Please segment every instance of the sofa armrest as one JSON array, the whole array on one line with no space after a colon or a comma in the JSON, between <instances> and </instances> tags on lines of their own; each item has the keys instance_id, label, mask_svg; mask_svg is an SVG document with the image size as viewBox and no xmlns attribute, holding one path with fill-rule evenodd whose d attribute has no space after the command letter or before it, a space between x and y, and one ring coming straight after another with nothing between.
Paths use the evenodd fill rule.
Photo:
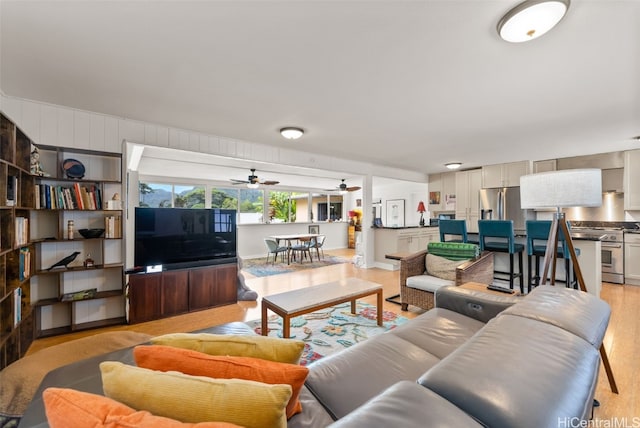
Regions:
<instances>
[{"instance_id":1,"label":"sofa armrest","mask_svg":"<svg viewBox=\"0 0 640 428\"><path fill-rule=\"evenodd\" d=\"M485 251L478 257L463 264L456 268L456 285L460 285L469 282L476 282L484 284L490 284L493 282L494 268L494 253L487 251Z\"/></svg>"},{"instance_id":2,"label":"sofa armrest","mask_svg":"<svg viewBox=\"0 0 640 428\"><path fill-rule=\"evenodd\" d=\"M400 260L400 286L406 286L406 281L408 277L419 275L423 274L426 270L425 259L427 252L427 250L423 250L405 257Z\"/></svg>"},{"instance_id":3,"label":"sofa armrest","mask_svg":"<svg viewBox=\"0 0 640 428\"><path fill-rule=\"evenodd\" d=\"M435 307L447 309L461 314L485 323L497 315L517 302L524 298L524 296L506 295L505 296L453 286L446 286L438 289L435 294Z\"/></svg>"}]
</instances>

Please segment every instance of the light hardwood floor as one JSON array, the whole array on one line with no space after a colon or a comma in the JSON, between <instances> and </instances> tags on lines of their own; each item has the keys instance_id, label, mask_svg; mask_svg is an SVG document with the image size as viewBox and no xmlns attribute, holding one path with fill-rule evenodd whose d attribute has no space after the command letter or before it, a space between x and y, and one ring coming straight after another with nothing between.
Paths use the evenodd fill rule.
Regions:
<instances>
[{"instance_id":1,"label":"light hardwood floor","mask_svg":"<svg viewBox=\"0 0 640 428\"><path fill-rule=\"evenodd\" d=\"M340 278L352 276L379 283L384 286L384 297L398 293L399 272L376 269L360 269L351 264L343 264L267 277L255 278L247 278L247 285L259 294L258 302L244 302L155 321L131 325L122 325L36 340L29 349L29 353L60 343L106 331L136 331L154 335L158 335L173 332L188 332L227 322L256 320L261 316L259 303L260 297L312 285L333 281ZM640 287L615 285L604 283L601 297L611 305L612 311L611 319L604 342L618 386L620 394L612 394L602 366L595 397L600 401L601 405L595 412L595 417L601 420L619 420L626 417L629 424L633 423L635 417L640 424L640 339L640 291ZM398 313L410 318L420 315L423 311L415 308L403 313L398 305L384 301L384 309ZM346 257L353 256L353 250L338 250L326 252L331 254ZM528 364L543 364L544 361L525 361L522 366L525 371ZM375 296L363 300L375 305Z\"/></svg>"}]
</instances>

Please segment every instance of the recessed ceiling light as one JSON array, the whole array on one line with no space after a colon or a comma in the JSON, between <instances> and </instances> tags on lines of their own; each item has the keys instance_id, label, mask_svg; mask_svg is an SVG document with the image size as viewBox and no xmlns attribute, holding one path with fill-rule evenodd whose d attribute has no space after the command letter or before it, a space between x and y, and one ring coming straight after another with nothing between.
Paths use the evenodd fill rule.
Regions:
<instances>
[{"instance_id":1,"label":"recessed ceiling light","mask_svg":"<svg viewBox=\"0 0 640 428\"><path fill-rule=\"evenodd\" d=\"M457 169L461 167L462 163L458 162L451 162L444 165L449 169L453 169L451 170Z\"/></svg>"},{"instance_id":2,"label":"recessed ceiling light","mask_svg":"<svg viewBox=\"0 0 640 428\"><path fill-rule=\"evenodd\" d=\"M499 34L505 41L517 43L532 40L543 35L550 30L565 16L570 4L570 0L526 0L512 9L498 22L497 29Z\"/></svg>"},{"instance_id":3,"label":"recessed ceiling light","mask_svg":"<svg viewBox=\"0 0 640 428\"><path fill-rule=\"evenodd\" d=\"M280 132L283 137L287 139L291 139L293 140L298 139L304 134L304 130L300 128L296 127L285 127L280 129Z\"/></svg>"}]
</instances>

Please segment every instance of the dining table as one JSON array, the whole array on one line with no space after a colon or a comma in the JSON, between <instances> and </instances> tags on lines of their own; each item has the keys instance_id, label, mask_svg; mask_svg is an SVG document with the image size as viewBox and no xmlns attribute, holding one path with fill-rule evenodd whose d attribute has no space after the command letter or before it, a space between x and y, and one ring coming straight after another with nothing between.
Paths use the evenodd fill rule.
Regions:
<instances>
[{"instance_id":1,"label":"dining table","mask_svg":"<svg viewBox=\"0 0 640 428\"><path fill-rule=\"evenodd\" d=\"M272 235L268 237L275 240L280 247L280 241L286 241L288 245L286 245L290 252L293 247L292 241L304 242L308 242L315 238L317 239L321 234L305 233L300 233L298 234L292 234ZM311 261L313 262L311 252L309 252L309 256ZM287 258L288 264L290 263L289 255Z\"/></svg>"}]
</instances>

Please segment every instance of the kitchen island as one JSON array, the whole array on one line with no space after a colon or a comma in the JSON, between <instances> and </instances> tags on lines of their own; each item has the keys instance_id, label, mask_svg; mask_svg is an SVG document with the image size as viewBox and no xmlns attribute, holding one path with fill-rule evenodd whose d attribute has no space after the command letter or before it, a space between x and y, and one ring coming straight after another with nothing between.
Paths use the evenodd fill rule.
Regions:
<instances>
[{"instance_id":1,"label":"kitchen island","mask_svg":"<svg viewBox=\"0 0 640 428\"><path fill-rule=\"evenodd\" d=\"M439 242L439 228L436 226L415 226L413 227L392 228L388 227L374 228L375 239L374 262L374 266L380 268L388 270L399 270L399 261L386 258L386 255L395 253L404 252L414 253L426 249L430 241Z\"/></svg>"}]
</instances>

